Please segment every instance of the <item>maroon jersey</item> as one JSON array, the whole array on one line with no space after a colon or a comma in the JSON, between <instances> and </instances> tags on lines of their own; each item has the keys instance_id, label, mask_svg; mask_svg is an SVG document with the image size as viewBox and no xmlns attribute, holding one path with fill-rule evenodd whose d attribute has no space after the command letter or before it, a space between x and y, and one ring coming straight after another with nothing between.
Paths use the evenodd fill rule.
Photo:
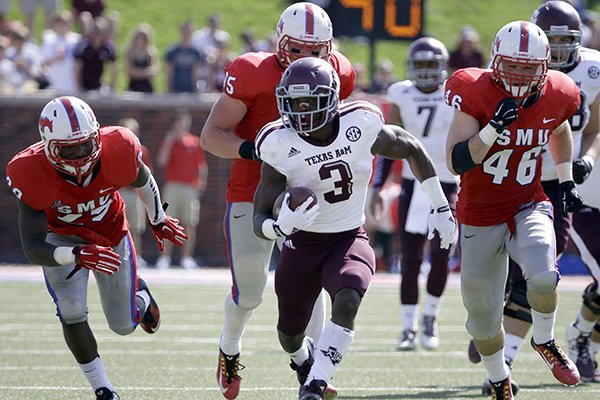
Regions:
<instances>
[{"instance_id":1,"label":"maroon jersey","mask_svg":"<svg viewBox=\"0 0 600 400\"><path fill-rule=\"evenodd\" d=\"M253 142L262 127L280 117L277 106L275 94L275 89L285 69L279 63L275 54L271 53L261 52L257 53L246 53L238 57L225 67L226 76L223 90L225 94L241 101L246 105L247 109L245 116L233 130L238 137ZM244 159L234 159L231 170L226 197L229 202L252 202L254 194L260 178L260 163ZM329 61L336 70L339 76L341 85L340 98L345 99L352 93L354 86L355 73L348 59L339 52L331 51Z\"/></svg>"},{"instance_id":2,"label":"maroon jersey","mask_svg":"<svg viewBox=\"0 0 600 400\"><path fill-rule=\"evenodd\" d=\"M540 97L532 106L525 108L518 106L518 119L503 131L480 164L461 175L460 188L457 206L457 217L461 223L477 226L491 226L505 222L509 223L520 209L532 203L547 200L540 182L541 178L541 149L548 141L550 134L576 111L580 100L578 88L568 76L560 72L551 70L548 75ZM468 68L456 71L446 82L446 103L478 119L481 130L493 116L499 101L509 96L492 81L491 70Z\"/></svg>"},{"instance_id":3,"label":"maroon jersey","mask_svg":"<svg viewBox=\"0 0 600 400\"><path fill-rule=\"evenodd\" d=\"M7 179L13 193L22 201L33 209L44 211L48 221L49 230L62 235L76 235L88 242L104 246L116 246L128 231L124 202L117 190L132 183L136 179L142 158L142 150L138 139L130 130L120 127L104 127L99 130L102 147L99 170L97 175L88 186L82 187L74 184L67 180L53 167L45 156L43 142L36 143L14 156L7 166Z\"/></svg>"}]
</instances>

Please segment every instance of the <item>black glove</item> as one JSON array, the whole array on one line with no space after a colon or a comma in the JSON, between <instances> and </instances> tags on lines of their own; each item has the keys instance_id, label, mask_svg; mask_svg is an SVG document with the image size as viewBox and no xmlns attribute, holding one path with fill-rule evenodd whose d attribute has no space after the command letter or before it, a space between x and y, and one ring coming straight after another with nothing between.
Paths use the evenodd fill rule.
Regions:
<instances>
[{"instance_id":1,"label":"black glove","mask_svg":"<svg viewBox=\"0 0 600 400\"><path fill-rule=\"evenodd\" d=\"M583 205L583 200L581 196L578 192L575 187L575 183L571 180L560 183L560 192L561 206L563 214L565 215L569 212L573 212L579 210Z\"/></svg>"},{"instance_id":2,"label":"black glove","mask_svg":"<svg viewBox=\"0 0 600 400\"><path fill-rule=\"evenodd\" d=\"M581 158L573 161L572 166L573 179L576 184L582 184L589 176L592 170L592 165L586 158Z\"/></svg>"},{"instance_id":3,"label":"black glove","mask_svg":"<svg viewBox=\"0 0 600 400\"><path fill-rule=\"evenodd\" d=\"M497 106L495 114L489 122L490 125L495 129L498 134L502 133L504 129L517 119L518 115L518 106L513 98L507 98L500 101Z\"/></svg>"}]
</instances>

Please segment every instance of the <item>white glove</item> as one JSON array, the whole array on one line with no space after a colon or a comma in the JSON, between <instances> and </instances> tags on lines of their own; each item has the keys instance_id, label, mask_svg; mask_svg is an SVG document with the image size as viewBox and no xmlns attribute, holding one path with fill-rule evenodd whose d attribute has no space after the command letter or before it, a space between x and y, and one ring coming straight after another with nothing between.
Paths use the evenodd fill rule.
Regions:
<instances>
[{"instance_id":1,"label":"white glove","mask_svg":"<svg viewBox=\"0 0 600 400\"><path fill-rule=\"evenodd\" d=\"M310 197L294 210L291 210L289 206L289 200L290 194L286 193L277 219L273 225L278 234L289 235L299 230L303 230L312 225L319 213L319 204L314 205L311 209L307 208L315 201L314 198Z\"/></svg>"},{"instance_id":2,"label":"white glove","mask_svg":"<svg viewBox=\"0 0 600 400\"><path fill-rule=\"evenodd\" d=\"M448 205L445 205L436 209L432 209L428 222L429 229L428 238L430 240L434 238L434 232L437 231L440 237L440 247L444 249L448 249L454 240L456 226L456 222Z\"/></svg>"}]
</instances>

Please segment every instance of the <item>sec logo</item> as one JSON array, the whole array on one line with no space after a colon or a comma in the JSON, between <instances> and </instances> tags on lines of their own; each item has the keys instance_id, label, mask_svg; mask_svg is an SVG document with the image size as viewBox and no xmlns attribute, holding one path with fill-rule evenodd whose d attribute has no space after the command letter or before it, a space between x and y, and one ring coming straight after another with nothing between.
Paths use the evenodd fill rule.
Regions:
<instances>
[{"instance_id":1,"label":"sec logo","mask_svg":"<svg viewBox=\"0 0 600 400\"><path fill-rule=\"evenodd\" d=\"M345 134L347 139L351 141L352 142L356 142L361 136L361 131L358 127L354 126L352 126L347 129Z\"/></svg>"}]
</instances>

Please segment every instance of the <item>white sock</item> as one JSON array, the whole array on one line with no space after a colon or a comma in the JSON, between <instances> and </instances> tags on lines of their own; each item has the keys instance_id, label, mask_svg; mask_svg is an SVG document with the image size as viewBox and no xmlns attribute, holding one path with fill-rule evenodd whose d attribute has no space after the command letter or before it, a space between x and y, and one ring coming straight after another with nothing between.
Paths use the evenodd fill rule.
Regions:
<instances>
[{"instance_id":1,"label":"white sock","mask_svg":"<svg viewBox=\"0 0 600 400\"><path fill-rule=\"evenodd\" d=\"M408 330L417 331L417 322L416 317L417 305L401 304L400 309L401 316L401 320L403 325L403 330Z\"/></svg>"},{"instance_id":2,"label":"white sock","mask_svg":"<svg viewBox=\"0 0 600 400\"><path fill-rule=\"evenodd\" d=\"M151 302L150 297L147 291L145 290L141 290L136 293L136 297L139 297L144 303L143 311L139 305L138 303L138 306L140 312L140 316L144 316Z\"/></svg>"},{"instance_id":3,"label":"white sock","mask_svg":"<svg viewBox=\"0 0 600 400\"><path fill-rule=\"evenodd\" d=\"M591 334L592 331L597 321L589 321L587 320L579 313L575 322L574 325L578 330L587 335Z\"/></svg>"},{"instance_id":4,"label":"white sock","mask_svg":"<svg viewBox=\"0 0 600 400\"><path fill-rule=\"evenodd\" d=\"M237 306L234 302L230 290L225 299L225 310L223 332L220 341L220 347L223 352L228 355L235 355L241 352L241 338L244 332L247 323L253 312L253 310L245 310Z\"/></svg>"},{"instance_id":5,"label":"white sock","mask_svg":"<svg viewBox=\"0 0 600 400\"><path fill-rule=\"evenodd\" d=\"M108 377L105 372L103 364L99 356L92 361L88 363L84 364L78 364L90 384L93 390L103 387L105 387L114 392L114 388Z\"/></svg>"},{"instance_id":6,"label":"white sock","mask_svg":"<svg viewBox=\"0 0 600 400\"><path fill-rule=\"evenodd\" d=\"M504 359L508 364L512 365L524 341L524 339L519 336L510 333L506 333L505 336Z\"/></svg>"},{"instance_id":7,"label":"white sock","mask_svg":"<svg viewBox=\"0 0 600 400\"><path fill-rule=\"evenodd\" d=\"M423 315L432 316L437 317L439 310L439 309L441 298L439 297L434 296L428 293L426 293L424 306L423 309Z\"/></svg>"},{"instance_id":8,"label":"white sock","mask_svg":"<svg viewBox=\"0 0 600 400\"><path fill-rule=\"evenodd\" d=\"M314 379L324 380L326 382L330 382L332 376L349 348L354 336L354 331L343 327L336 324L331 321L328 321L322 334L315 352L315 362L312 367L306 383L308 383Z\"/></svg>"},{"instance_id":9,"label":"white sock","mask_svg":"<svg viewBox=\"0 0 600 400\"><path fill-rule=\"evenodd\" d=\"M531 308L531 313L533 324L533 332L532 334L534 343L539 345L546 343L554 339L554 328L556 316L556 311L549 313L542 313L535 310Z\"/></svg>"},{"instance_id":10,"label":"white sock","mask_svg":"<svg viewBox=\"0 0 600 400\"><path fill-rule=\"evenodd\" d=\"M294 352L290 353L288 353L293 362L298 366L301 366L309 357L309 350L306 337L305 337L300 348Z\"/></svg>"},{"instance_id":11,"label":"white sock","mask_svg":"<svg viewBox=\"0 0 600 400\"><path fill-rule=\"evenodd\" d=\"M327 300L325 295L327 291L322 290L314 305L311 317L305 331L307 336L311 337L317 344L325 325L326 317L326 304Z\"/></svg>"},{"instance_id":12,"label":"white sock","mask_svg":"<svg viewBox=\"0 0 600 400\"><path fill-rule=\"evenodd\" d=\"M495 383L501 381L505 379L509 376L509 372L504 360L504 349L500 349L500 350L493 354L488 356L481 355L482 362L487 371L488 375L490 381Z\"/></svg>"}]
</instances>

